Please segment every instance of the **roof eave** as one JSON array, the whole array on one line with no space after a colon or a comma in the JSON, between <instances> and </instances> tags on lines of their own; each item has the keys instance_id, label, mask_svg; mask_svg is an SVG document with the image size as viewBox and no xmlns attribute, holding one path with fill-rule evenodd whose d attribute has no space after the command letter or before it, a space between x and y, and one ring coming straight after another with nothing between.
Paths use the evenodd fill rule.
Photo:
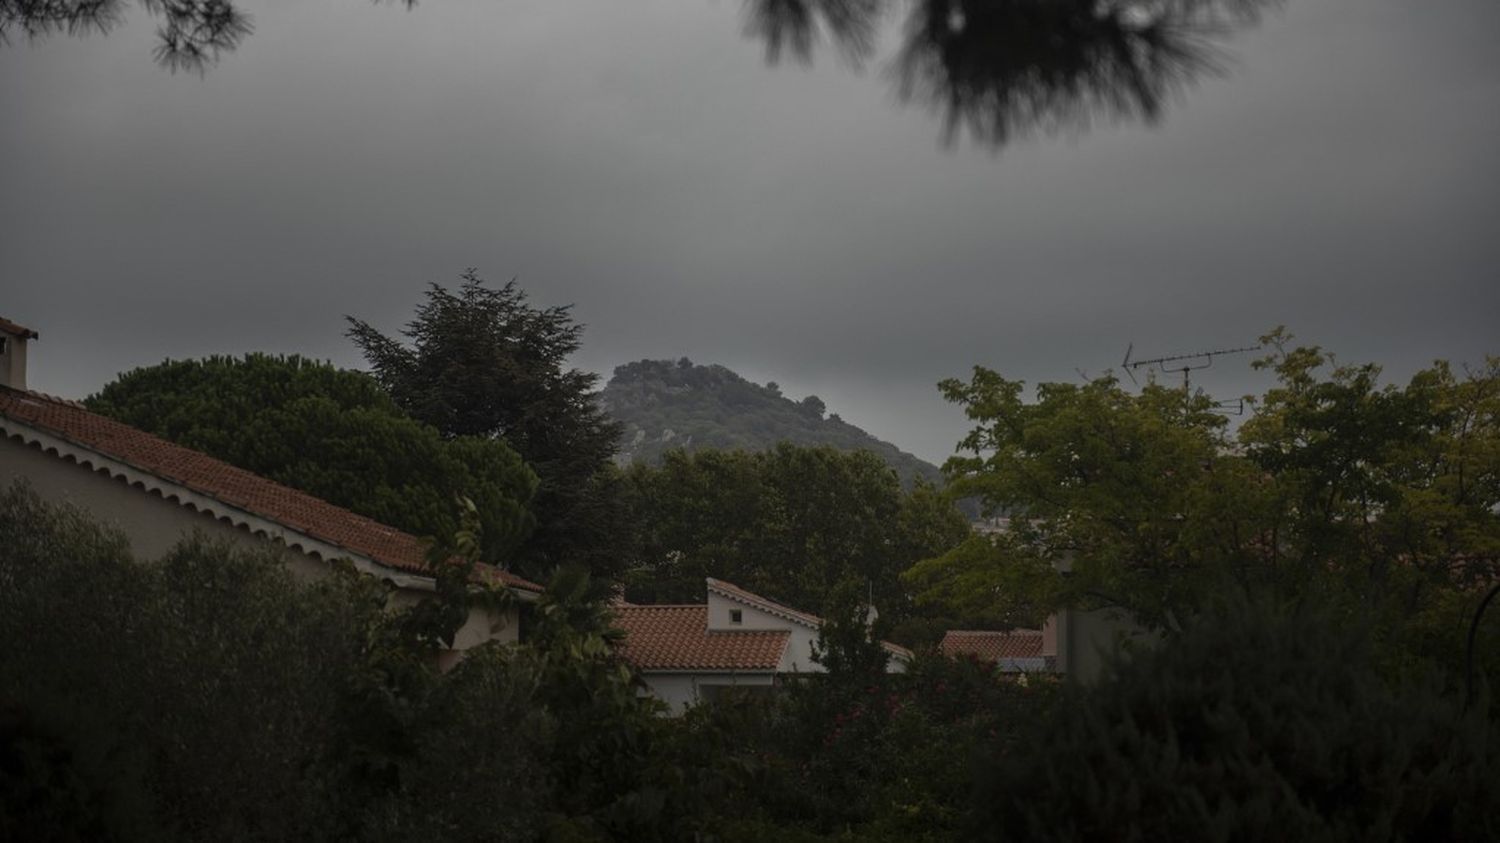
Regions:
<instances>
[{"instance_id":1,"label":"roof eave","mask_svg":"<svg viewBox=\"0 0 1500 843\"><path fill-rule=\"evenodd\" d=\"M154 472L98 450L55 431L45 430L0 414L0 433L46 452L51 451L72 458L77 464L160 494L163 499L266 536L288 547L325 560L349 559L360 571L391 582L400 588L427 591L435 590L435 578L392 567L374 558L261 514L252 512L188 484L164 478ZM540 594L509 584L503 584L524 601L535 601ZM276 533L289 533L298 538L292 543Z\"/></svg>"}]
</instances>

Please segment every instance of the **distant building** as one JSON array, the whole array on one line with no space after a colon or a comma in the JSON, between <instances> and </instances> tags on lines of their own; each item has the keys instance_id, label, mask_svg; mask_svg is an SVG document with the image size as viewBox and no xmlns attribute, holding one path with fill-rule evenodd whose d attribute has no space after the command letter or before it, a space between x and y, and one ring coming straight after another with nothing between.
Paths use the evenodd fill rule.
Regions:
<instances>
[{"instance_id":1,"label":"distant building","mask_svg":"<svg viewBox=\"0 0 1500 843\"><path fill-rule=\"evenodd\" d=\"M80 404L27 390L25 370L27 343L39 333L0 318L0 489L24 480L45 501L70 504L124 533L137 557L147 561L162 556L185 536L195 532L241 544L279 548L294 574L309 577L325 576L332 560L347 559L359 570L378 577L396 587L396 603L413 602L435 587L426 564L426 545L418 538L315 497L86 410ZM459 633L444 663L454 662L462 651L487 640L516 641L520 622L514 609L501 616L477 609ZM534 601L542 587L487 564L475 574L488 583L505 586L523 600Z\"/></svg>"},{"instance_id":2,"label":"distant building","mask_svg":"<svg viewBox=\"0 0 1500 843\"><path fill-rule=\"evenodd\" d=\"M975 658L994 665L1002 673L1046 672L1064 674L1077 681L1092 682L1100 676L1107 658L1127 644L1144 644L1156 640L1123 609L1108 608L1095 610L1062 610L1050 617L1040 630L1019 629L1004 632L996 631L954 630L946 632L939 646L940 654L955 658Z\"/></svg>"},{"instance_id":3,"label":"distant building","mask_svg":"<svg viewBox=\"0 0 1500 843\"><path fill-rule=\"evenodd\" d=\"M999 671L1007 673L1053 672L1057 670L1056 623L1054 618L1047 626L1046 631L1022 629L1003 632L997 631L955 630L946 632L939 646L939 653L951 658L973 658L986 663L995 664Z\"/></svg>"},{"instance_id":4,"label":"distant building","mask_svg":"<svg viewBox=\"0 0 1500 843\"><path fill-rule=\"evenodd\" d=\"M675 714L697 703L711 700L729 688L745 692L772 688L786 676L824 672L823 666L812 660L812 647L823 619L782 605L719 579L706 579L707 603L686 605L637 605L621 602L614 604L615 625L626 633L617 652L638 672L650 694L666 703ZM891 656L888 672L903 672L912 657L911 651L887 642L881 644Z\"/></svg>"}]
</instances>

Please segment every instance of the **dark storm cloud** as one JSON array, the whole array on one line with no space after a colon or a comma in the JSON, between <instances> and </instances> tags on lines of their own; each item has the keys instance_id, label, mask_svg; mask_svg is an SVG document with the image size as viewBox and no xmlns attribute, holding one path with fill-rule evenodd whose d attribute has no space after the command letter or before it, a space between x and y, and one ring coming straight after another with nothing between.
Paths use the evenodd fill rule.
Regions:
<instances>
[{"instance_id":1,"label":"dark storm cloud","mask_svg":"<svg viewBox=\"0 0 1500 843\"><path fill-rule=\"evenodd\" d=\"M449 282L471 264L497 283L515 275L540 304L573 302L589 327L580 364L599 371L644 355L722 362L795 395L816 392L846 418L933 460L949 452L964 423L932 385L979 362L1032 382L1116 366L1131 341L1140 357L1248 342L1279 323L1354 360L1377 359L1399 376L1437 356L1474 360L1492 351L1500 302L1500 169L1492 140L1500 135L1500 10L1480 0L1297 2L1236 42L1230 75L1197 86L1155 127L1101 125L1078 135L1020 141L993 155L963 143L946 150L931 115L898 105L877 63L860 74L826 54L807 67L765 67L762 46L742 37L737 4L599 3L428 3L411 13L363 3L250 5L258 31L205 77L166 74L150 61L150 23L139 14L111 36L0 48L0 313L41 330L31 378L38 388L81 396L129 366L214 352L302 351L356 366L340 317L352 312L388 330L406 321L425 281ZM1240 359L1223 359L1197 382L1234 395L1261 385Z\"/></svg>"}]
</instances>

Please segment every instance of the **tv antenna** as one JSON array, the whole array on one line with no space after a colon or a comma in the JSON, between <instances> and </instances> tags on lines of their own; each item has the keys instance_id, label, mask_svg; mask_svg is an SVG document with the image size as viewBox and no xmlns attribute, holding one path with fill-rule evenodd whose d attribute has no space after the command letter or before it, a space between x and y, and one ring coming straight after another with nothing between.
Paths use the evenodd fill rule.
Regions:
<instances>
[{"instance_id":1,"label":"tv antenna","mask_svg":"<svg viewBox=\"0 0 1500 843\"><path fill-rule=\"evenodd\" d=\"M1250 352L1260 350L1260 346L1255 346L1213 350L1186 354L1172 355L1140 360L1132 360L1133 342L1128 346L1122 367L1135 385L1139 385L1133 370L1143 367L1155 366L1164 374L1180 373L1183 377L1183 387L1185 391L1190 390L1190 372L1210 368L1216 356Z\"/></svg>"}]
</instances>

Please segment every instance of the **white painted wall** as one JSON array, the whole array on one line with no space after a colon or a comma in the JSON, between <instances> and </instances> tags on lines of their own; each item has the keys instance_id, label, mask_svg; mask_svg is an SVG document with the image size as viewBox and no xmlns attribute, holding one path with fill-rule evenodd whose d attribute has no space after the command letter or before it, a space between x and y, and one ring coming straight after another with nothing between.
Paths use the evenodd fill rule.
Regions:
<instances>
[{"instance_id":1,"label":"white painted wall","mask_svg":"<svg viewBox=\"0 0 1500 843\"><path fill-rule=\"evenodd\" d=\"M768 673L643 673L642 678L647 687L646 692L667 704L671 716L681 715L687 708L705 701L719 688L770 688L774 686L774 677Z\"/></svg>"},{"instance_id":2,"label":"white painted wall","mask_svg":"<svg viewBox=\"0 0 1500 843\"><path fill-rule=\"evenodd\" d=\"M812 660L812 646L817 637L817 631L805 625L741 603L709 590L707 597L708 628L712 630L785 630L791 634L777 671L785 673L810 672L824 672L824 668ZM731 612L741 611L741 623L733 624Z\"/></svg>"}]
</instances>

